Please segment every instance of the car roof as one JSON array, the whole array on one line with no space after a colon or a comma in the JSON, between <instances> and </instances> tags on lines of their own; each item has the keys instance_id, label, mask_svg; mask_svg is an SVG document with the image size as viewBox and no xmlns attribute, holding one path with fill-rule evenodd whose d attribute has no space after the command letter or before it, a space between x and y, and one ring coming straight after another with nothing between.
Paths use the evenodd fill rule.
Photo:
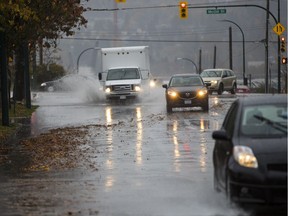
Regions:
<instances>
[{"instance_id":1,"label":"car roof","mask_svg":"<svg viewBox=\"0 0 288 216\"><path fill-rule=\"evenodd\" d=\"M259 105L280 104L286 103L287 105L287 95L281 94L274 95L258 95L246 97L242 97L238 99L240 103L244 106Z\"/></svg>"},{"instance_id":2,"label":"car roof","mask_svg":"<svg viewBox=\"0 0 288 216\"><path fill-rule=\"evenodd\" d=\"M197 77L201 76L198 74L189 74L185 73L187 74L175 74L171 76L174 77L187 77L185 76L190 77L194 77L192 76Z\"/></svg>"},{"instance_id":3,"label":"car roof","mask_svg":"<svg viewBox=\"0 0 288 216\"><path fill-rule=\"evenodd\" d=\"M233 71L231 69L223 68L212 68L210 69L205 69L202 71L211 71L211 70L215 71L216 70L220 71L221 69L221 71L224 70L228 70Z\"/></svg>"}]
</instances>

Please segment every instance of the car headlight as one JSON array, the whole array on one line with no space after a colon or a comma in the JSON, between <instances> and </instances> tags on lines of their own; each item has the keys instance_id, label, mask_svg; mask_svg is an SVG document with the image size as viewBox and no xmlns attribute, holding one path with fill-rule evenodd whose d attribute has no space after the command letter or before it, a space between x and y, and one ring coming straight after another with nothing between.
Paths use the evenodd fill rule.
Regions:
<instances>
[{"instance_id":1,"label":"car headlight","mask_svg":"<svg viewBox=\"0 0 288 216\"><path fill-rule=\"evenodd\" d=\"M46 87L48 85L46 83L42 83L41 86L42 87Z\"/></svg>"},{"instance_id":2,"label":"car headlight","mask_svg":"<svg viewBox=\"0 0 288 216\"><path fill-rule=\"evenodd\" d=\"M105 93L110 93L111 92L111 88L109 87L108 86L105 90Z\"/></svg>"},{"instance_id":3,"label":"car headlight","mask_svg":"<svg viewBox=\"0 0 288 216\"><path fill-rule=\"evenodd\" d=\"M141 91L141 90L140 86L135 86L135 91L137 92Z\"/></svg>"},{"instance_id":4,"label":"car headlight","mask_svg":"<svg viewBox=\"0 0 288 216\"><path fill-rule=\"evenodd\" d=\"M212 84L214 85L217 84L218 81L216 80L212 80L211 83Z\"/></svg>"},{"instance_id":5,"label":"car headlight","mask_svg":"<svg viewBox=\"0 0 288 216\"><path fill-rule=\"evenodd\" d=\"M240 165L245 167L254 168L258 168L258 163L256 157L255 157L251 148L244 146L235 146L233 149L233 154L234 158L239 164Z\"/></svg>"},{"instance_id":6,"label":"car headlight","mask_svg":"<svg viewBox=\"0 0 288 216\"><path fill-rule=\"evenodd\" d=\"M200 90L197 92L198 96L202 97L203 96L207 94L208 93L207 89L203 89L201 90Z\"/></svg>"},{"instance_id":7,"label":"car headlight","mask_svg":"<svg viewBox=\"0 0 288 216\"><path fill-rule=\"evenodd\" d=\"M177 92L169 90L167 93L168 95L172 97L176 97L177 96Z\"/></svg>"}]
</instances>

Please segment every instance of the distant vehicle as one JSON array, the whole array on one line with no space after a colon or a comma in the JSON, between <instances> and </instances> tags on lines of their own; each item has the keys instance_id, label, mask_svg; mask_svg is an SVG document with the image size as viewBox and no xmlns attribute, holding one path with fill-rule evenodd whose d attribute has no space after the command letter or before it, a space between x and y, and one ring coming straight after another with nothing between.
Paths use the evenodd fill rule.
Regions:
<instances>
[{"instance_id":1,"label":"distant vehicle","mask_svg":"<svg viewBox=\"0 0 288 216\"><path fill-rule=\"evenodd\" d=\"M209 97L207 88L200 75L192 74L176 74L171 77L168 84L163 84L162 87L165 88L166 106L167 112L172 112L172 109L178 107L201 107L205 111L209 111Z\"/></svg>"},{"instance_id":2,"label":"distant vehicle","mask_svg":"<svg viewBox=\"0 0 288 216\"><path fill-rule=\"evenodd\" d=\"M74 74L70 74L72 75L68 75L61 77L62 78L56 80L50 81L45 82L40 85L40 90L43 91L53 92L56 91L70 91L76 89L76 88L79 84L79 81L87 79L85 76Z\"/></svg>"},{"instance_id":3,"label":"distant vehicle","mask_svg":"<svg viewBox=\"0 0 288 216\"><path fill-rule=\"evenodd\" d=\"M102 72L98 74L99 81L102 86L105 93L107 99L118 99L122 100L129 99L134 99L149 93L150 87L150 65L149 46L132 46L130 47L122 47L102 48L101 52ZM151 82L152 86L155 82Z\"/></svg>"},{"instance_id":4,"label":"distant vehicle","mask_svg":"<svg viewBox=\"0 0 288 216\"><path fill-rule=\"evenodd\" d=\"M267 204L282 204L287 205L287 95L274 95L258 96L238 98L230 107L225 118L221 129L213 132L212 136L215 140L215 144L213 152L214 178L214 186L215 190L225 192L229 200L241 203L249 202Z\"/></svg>"},{"instance_id":5,"label":"distant vehicle","mask_svg":"<svg viewBox=\"0 0 288 216\"><path fill-rule=\"evenodd\" d=\"M251 91L249 87L245 85L241 85L237 84L237 85L236 93L240 93L240 94L242 93L247 94L245 93L250 93Z\"/></svg>"},{"instance_id":6,"label":"distant vehicle","mask_svg":"<svg viewBox=\"0 0 288 216\"><path fill-rule=\"evenodd\" d=\"M210 94L211 94L215 91L220 95L225 91L230 91L232 95L236 93L237 85L237 79L233 71L229 69L207 69L202 71L200 75L205 83L210 85L208 88Z\"/></svg>"}]
</instances>

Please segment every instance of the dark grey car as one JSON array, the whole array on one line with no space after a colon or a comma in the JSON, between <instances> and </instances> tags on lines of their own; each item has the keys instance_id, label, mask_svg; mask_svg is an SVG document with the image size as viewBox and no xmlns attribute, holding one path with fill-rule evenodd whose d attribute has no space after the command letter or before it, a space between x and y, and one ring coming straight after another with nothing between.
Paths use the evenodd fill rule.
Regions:
<instances>
[{"instance_id":1,"label":"dark grey car","mask_svg":"<svg viewBox=\"0 0 288 216\"><path fill-rule=\"evenodd\" d=\"M171 77L169 83L162 86L167 90L165 92L167 112L172 112L172 109L178 107L201 107L205 111L209 111L209 97L207 88L200 75L196 74L176 74Z\"/></svg>"},{"instance_id":2,"label":"dark grey car","mask_svg":"<svg viewBox=\"0 0 288 216\"><path fill-rule=\"evenodd\" d=\"M269 204L287 204L287 95L259 96L238 98L231 106L224 120L221 130L214 131L212 136L215 140L215 144L213 152L214 176L214 183L216 191L224 191L229 199L236 202L247 202Z\"/></svg>"}]
</instances>

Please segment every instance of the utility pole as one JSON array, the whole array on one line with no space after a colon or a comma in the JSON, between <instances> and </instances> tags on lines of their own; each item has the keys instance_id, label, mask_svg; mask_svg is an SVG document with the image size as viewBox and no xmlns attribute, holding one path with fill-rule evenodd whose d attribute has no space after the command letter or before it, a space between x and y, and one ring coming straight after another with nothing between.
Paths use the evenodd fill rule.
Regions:
<instances>
[{"instance_id":1,"label":"utility pole","mask_svg":"<svg viewBox=\"0 0 288 216\"><path fill-rule=\"evenodd\" d=\"M232 51L233 53L232 48L232 27L229 27L229 55L230 69L233 70L233 56Z\"/></svg>"},{"instance_id":2,"label":"utility pole","mask_svg":"<svg viewBox=\"0 0 288 216\"><path fill-rule=\"evenodd\" d=\"M213 68L216 68L216 61L217 57L216 59L217 53L217 48L218 47L214 46L214 57L213 64Z\"/></svg>"},{"instance_id":3,"label":"utility pole","mask_svg":"<svg viewBox=\"0 0 288 216\"><path fill-rule=\"evenodd\" d=\"M266 46L265 53L265 70L266 68L265 75L265 93L269 93L268 79L269 73L269 65L268 61L269 53L269 30L268 32L269 24L269 12L268 12L270 8L270 0L267 0L267 5L266 22L266 31L265 48Z\"/></svg>"},{"instance_id":4,"label":"utility pole","mask_svg":"<svg viewBox=\"0 0 288 216\"><path fill-rule=\"evenodd\" d=\"M198 70L199 74L200 74L202 70L202 49L200 49L199 52L199 72Z\"/></svg>"},{"instance_id":5,"label":"utility pole","mask_svg":"<svg viewBox=\"0 0 288 216\"><path fill-rule=\"evenodd\" d=\"M278 60L277 58L278 62L277 60L278 64L278 94L282 93L281 92L281 60L280 45L280 35L278 35ZM280 0L278 0L278 23L280 23Z\"/></svg>"}]
</instances>

